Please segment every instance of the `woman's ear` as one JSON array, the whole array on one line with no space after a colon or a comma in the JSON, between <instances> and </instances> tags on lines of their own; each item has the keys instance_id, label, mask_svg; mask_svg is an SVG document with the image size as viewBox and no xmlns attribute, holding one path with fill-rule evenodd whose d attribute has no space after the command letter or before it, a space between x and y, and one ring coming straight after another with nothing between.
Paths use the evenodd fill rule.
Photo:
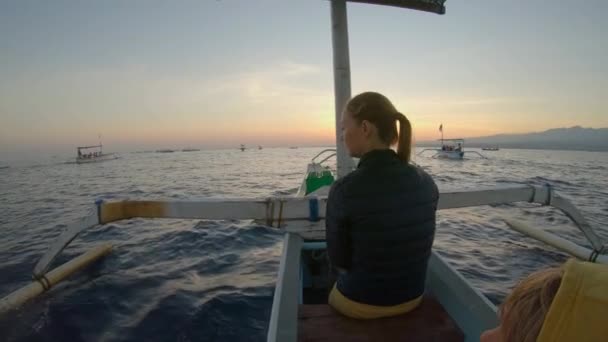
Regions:
<instances>
[{"instance_id":1,"label":"woman's ear","mask_svg":"<svg viewBox=\"0 0 608 342\"><path fill-rule=\"evenodd\" d=\"M374 127L370 122L366 120L362 120L361 125L362 132L365 137L368 138L372 135L374 128Z\"/></svg>"}]
</instances>

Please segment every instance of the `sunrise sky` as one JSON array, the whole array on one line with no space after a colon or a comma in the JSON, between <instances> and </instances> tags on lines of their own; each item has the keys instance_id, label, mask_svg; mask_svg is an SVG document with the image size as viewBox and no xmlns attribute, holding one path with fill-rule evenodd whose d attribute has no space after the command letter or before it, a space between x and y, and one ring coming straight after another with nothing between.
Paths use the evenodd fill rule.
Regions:
<instances>
[{"instance_id":1,"label":"sunrise sky","mask_svg":"<svg viewBox=\"0 0 608 342\"><path fill-rule=\"evenodd\" d=\"M22 153L72 151L74 146L96 142L99 133L107 147L116 151L191 146L206 148L237 146L241 143L270 146L332 144L334 137L332 60L329 1L319 0L229 0L163 1L159 0L51 1L8 0L0 2L0 160ZM608 127L608 39L607 1L529 1L447 0L445 16L380 6L348 4L353 94L370 89L384 93L412 120L418 141L437 138L437 128L442 122L447 136L471 136L536 131L565 126Z\"/></svg>"}]
</instances>

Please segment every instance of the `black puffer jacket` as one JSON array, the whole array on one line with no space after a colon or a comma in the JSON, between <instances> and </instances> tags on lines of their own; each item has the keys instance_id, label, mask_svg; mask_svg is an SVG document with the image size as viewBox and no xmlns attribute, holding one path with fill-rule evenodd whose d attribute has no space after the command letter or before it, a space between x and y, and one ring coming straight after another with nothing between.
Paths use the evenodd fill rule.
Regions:
<instances>
[{"instance_id":1,"label":"black puffer jacket","mask_svg":"<svg viewBox=\"0 0 608 342\"><path fill-rule=\"evenodd\" d=\"M357 170L335 182L331 189L327 203L326 230L329 257L332 266L346 271L338 276L337 289L349 299L370 305L387 306L399 304L420 296L424 291L426 271L435 232L435 214L439 195L437 187L431 177L421 168L402 162L393 150L373 150L361 158Z\"/></svg>"}]
</instances>

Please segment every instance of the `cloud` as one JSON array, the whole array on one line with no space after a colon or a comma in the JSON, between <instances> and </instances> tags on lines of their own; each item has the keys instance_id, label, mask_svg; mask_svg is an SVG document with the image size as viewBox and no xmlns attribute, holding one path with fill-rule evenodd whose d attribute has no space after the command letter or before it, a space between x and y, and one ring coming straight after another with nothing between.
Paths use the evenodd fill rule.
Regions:
<instances>
[{"instance_id":1,"label":"cloud","mask_svg":"<svg viewBox=\"0 0 608 342\"><path fill-rule=\"evenodd\" d=\"M422 97L405 99L403 102L413 106L437 106L441 107L458 106L468 106L472 107L485 106L508 105L516 105L545 102L545 100L541 98L513 97L464 97L435 96L431 97Z\"/></svg>"},{"instance_id":2,"label":"cloud","mask_svg":"<svg viewBox=\"0 0 608 342\"><path fill-rule=\"evenodd\" d=\"M327 100L327 93L323 88L323 78L319 76L321 68L316 65L291 62L279 62L260 70L254 70L222 76L209 82L205 86L208 95L229 95L236 96L252 104L273 104L291 102L317 100Z\"/></svg>"},{"instance_id":3,"label":"cloud","mask_svg":"<svg viewBox=\"0 0 608 342\"><path fill-rule=\"evenodd\" d=\"M287 75L292 76L308 75L313 74L318 74L321 70L319 66L310 64L305 64L292 62L284 62L279 64L278 70Z\"/></svg>"},{"instance_id":4,"label":"cloud","mask_svg":"<svg viewBox=\"0 0 608 342\"><path fill-rule=\"evenodd\" d=\"M50 72L43 75L23 74L17 79L12 79L10 84L0 82L0 110L4 116L2 133L7 133L5 138L14 142L37 141L79 141L102 132L107 139L117 139L126 135L134 139L153 137L161 138L182 134L225 135L235 131L235 122L240 123L239 131L263 134L261 127L267 127L267 133L283 129L289 125L304 128L313 125L327 114L333 118L333 94L331 90L331 76L323 77L320 66L286 61L270 62L266 67L227 74L215 75L200 72L186 75L175 75L159 72L149 65L137 64L98 68L87 68Z\"/></svg>"}]
</instances>

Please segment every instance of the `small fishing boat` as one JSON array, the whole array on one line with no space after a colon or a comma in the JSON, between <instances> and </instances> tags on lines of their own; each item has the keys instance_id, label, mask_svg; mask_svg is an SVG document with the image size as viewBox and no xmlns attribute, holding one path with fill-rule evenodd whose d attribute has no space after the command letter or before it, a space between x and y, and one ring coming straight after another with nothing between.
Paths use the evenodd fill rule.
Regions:
<instances>
[{"instance_id":1,"label":"small fishing boat","mask_svg":"<svg viewBox=\"0 0 608 342\"><path fill-rule=\"evenodd\" d=\"M83 146L77 147L77 152L76 163L80 164L97 162L116 159L119 157L114 153L103 153L103 148L101 142L99 145L87 146Z\"/></svg>"},{"instance_id":2,"label":"small fishing boat","mask_svg":"<svg viewBox=\"0 0 608 342\"><path fill-rule=\"evenodd\" d=\"M441 147L437 150L438 152L436 156L437 158L456 159L463 159L465 154L464 147L464 139L460 138L449 139L445 139L441 138Z\"/></svg>"},{"instance_id":3,"label":"small fishing boat","mask_svg":"<svg viewBox=\"0 0 608 342\"><path fill-rule=\"evenodd\" d=\"M240 145L240 149L243 153L246 149L246 146L243 144Z\"/></svg>"},{"instance_id":4,"label":"small fishing boat","mask_svg":"<svg viewBox=\"0 0 608 342\"><path fill-rule=\"evenodd\" d=\"M260 145L258 145L258 150L262 150L264 148Z\"/></svg>"},{"instance_id":5,"label":"small fishing boat","mask_svg":"<svg viewBox=\"0 0 608 342\"><path fill-rule=\"evenodd\" d=\"M440 142L440 148L434 149L425 149L419 152L418 155L421 155L425 152L429 151L433 151L436 153L431 157L438 158L447 159L460 160L464 159L465 153L471 154L475 154L485 159L486 157L476 151L464 151L464 139L460 138L455 138L449 139L441 137Z\"/></svg>"},{"instance_id":6,"label":"small fishing boat","mask_svg":"<svg viewBox=\"0 0 608 342\"><path fill-rule=\"evenodd\" d=\"M194 148L185 148L181 150L183 151L181 152L191 152L200 151L200 149Z\"/></svg>"},{"instance_id":7,"label":"small fishing boat","mask_svg":"<svg viewBox=\"0 0 608 342\"><path fill-rule=\"evenodd\" d=\"M158 153L172 153L176 151L172 149L171 149L160 149L155 151Z\"/></svg>"}]
</instances>

